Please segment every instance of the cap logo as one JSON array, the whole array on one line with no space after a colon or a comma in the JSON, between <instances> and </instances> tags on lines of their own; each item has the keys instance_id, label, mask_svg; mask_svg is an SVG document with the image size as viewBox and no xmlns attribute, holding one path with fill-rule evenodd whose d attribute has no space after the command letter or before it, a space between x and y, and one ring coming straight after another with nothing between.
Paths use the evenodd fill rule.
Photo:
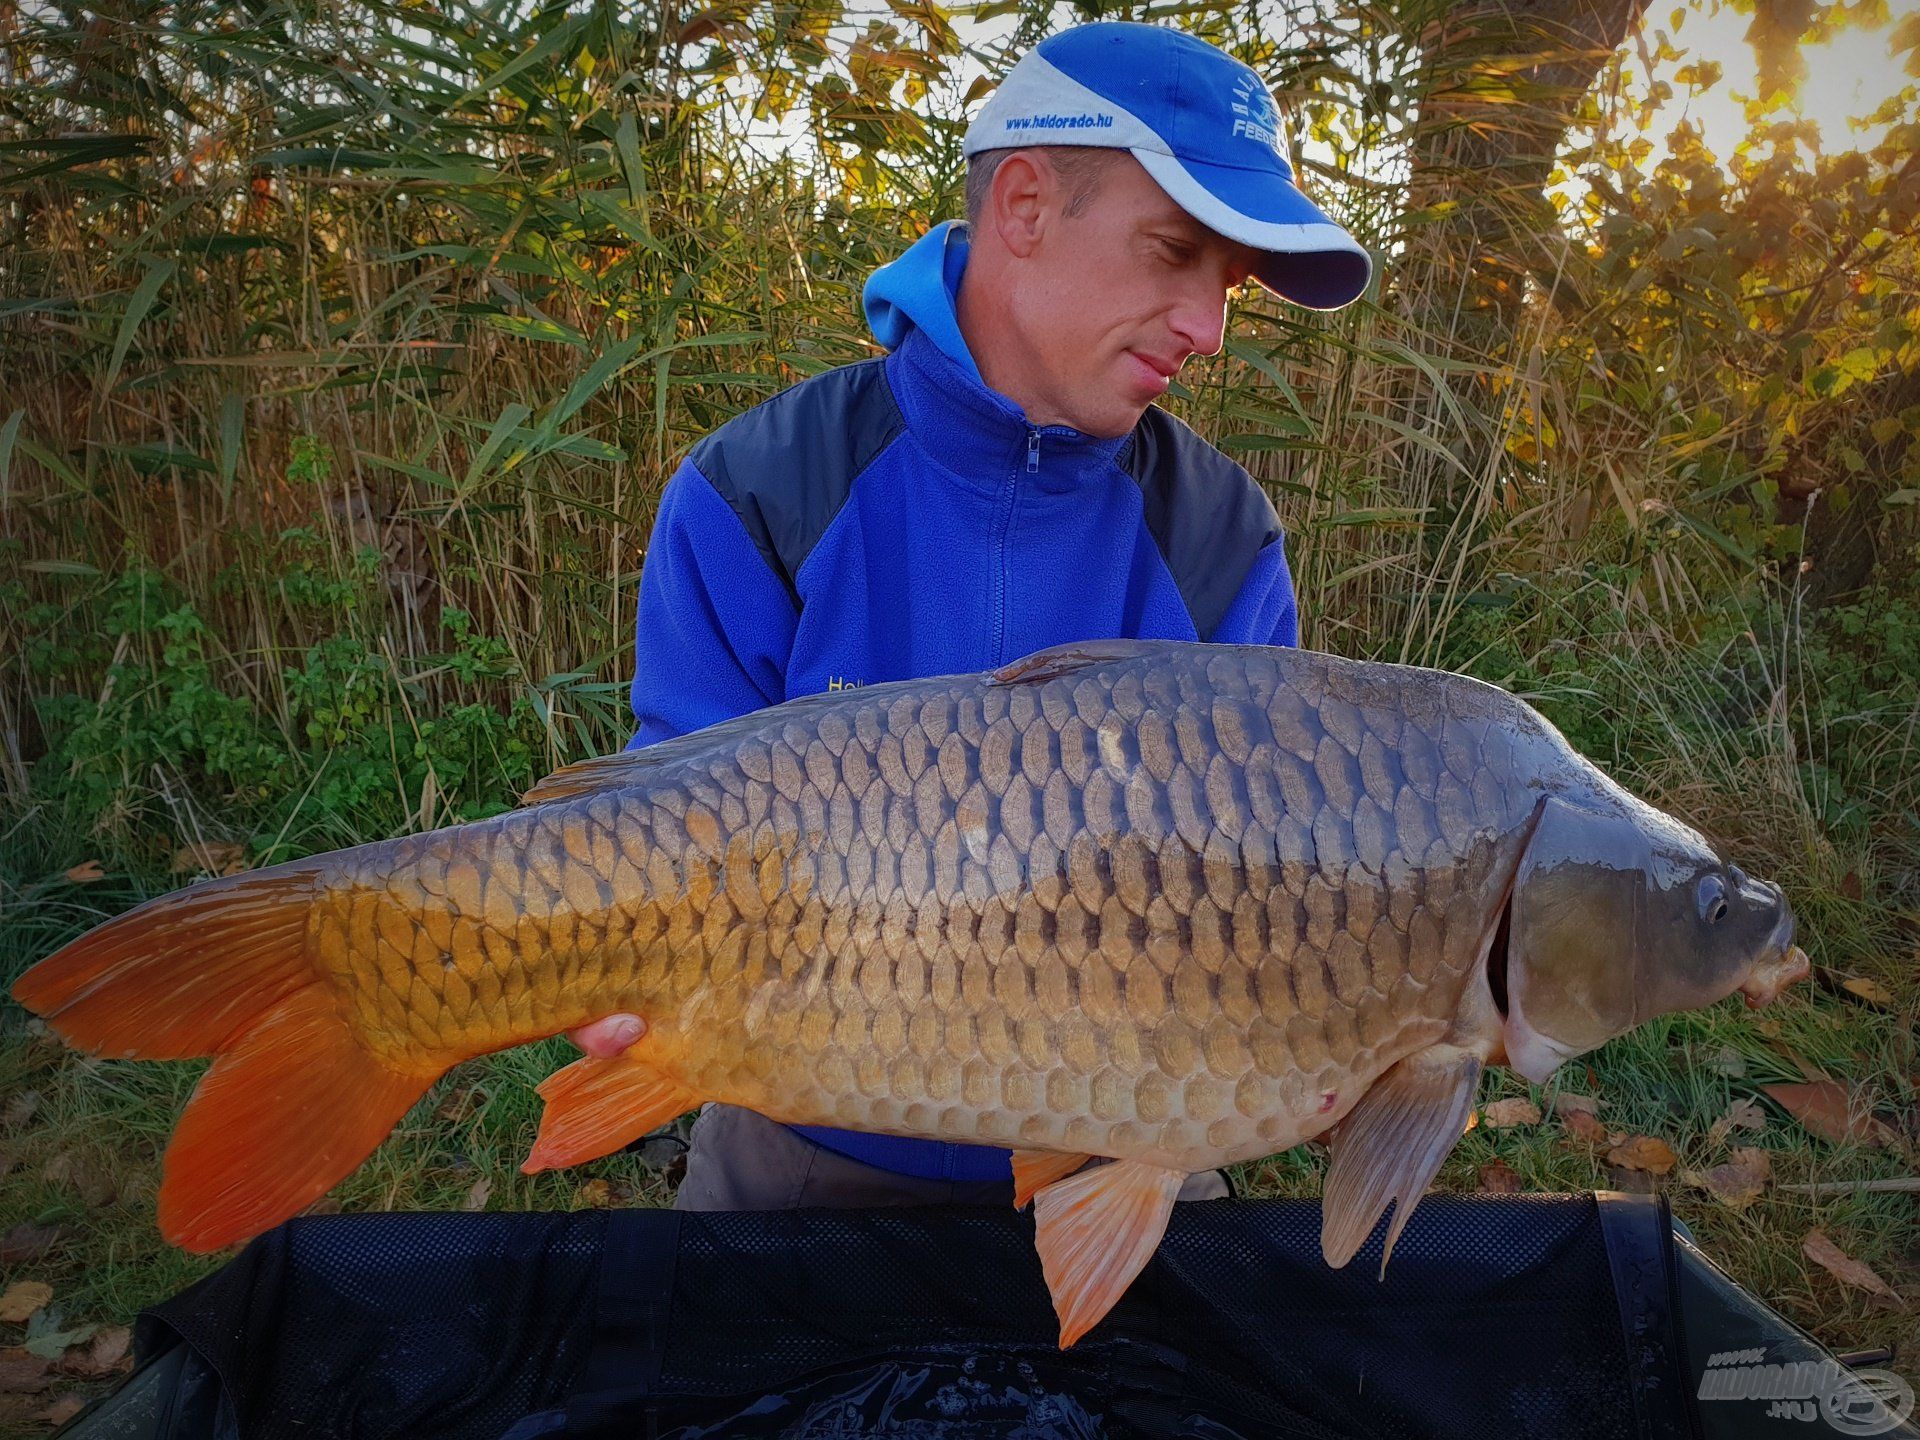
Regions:
<instances>
[{"instance_id":1,"label":"cap logo","mask_svg":"<svg viewBox=\"0 0 1920 1440\"><path fill-rule=\"evenodd\" d=\"M1231 107L1235 117L1231 133L1278 151L1280 147L1277 107L1266 88L1250 71L1238 76L1234 83L1234 96Z\"/></svg>"}]
</instances>

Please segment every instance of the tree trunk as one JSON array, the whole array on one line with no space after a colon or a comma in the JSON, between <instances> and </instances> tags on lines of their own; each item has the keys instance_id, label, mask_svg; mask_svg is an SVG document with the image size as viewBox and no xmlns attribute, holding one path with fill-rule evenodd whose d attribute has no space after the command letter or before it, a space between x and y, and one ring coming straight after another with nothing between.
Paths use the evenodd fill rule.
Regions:
<instances>
[{"instance_id":1,"label":"tree trunk","mask_svg":"<svg viewBox=\"0 0 1920 1440\"><path fill-rule=\"evenodd\" d=\"M1470 0L1466 4L1440 5L1426 32L1426 79L1412 147L1411 203L1418 230L1409 251L1416 264L1403 276L1407 298L1426 320L1440 320L1460 345L1482 358L1506 355L1531 278L1549 292L1567 287L1565 241L1544 190L1558 150L1588 89L1646 7L1647 0Z\"/></svg>"}]
</instances>

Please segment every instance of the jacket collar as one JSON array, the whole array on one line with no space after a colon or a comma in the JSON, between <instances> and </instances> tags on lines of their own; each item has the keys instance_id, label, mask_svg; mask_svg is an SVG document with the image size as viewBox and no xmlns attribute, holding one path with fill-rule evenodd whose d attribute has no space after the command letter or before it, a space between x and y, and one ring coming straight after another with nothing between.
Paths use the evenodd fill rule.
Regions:
<instances>
[{"instance_id":1,"label":"jacket collar","mask_svg":"<svg viewBox=\"0 0 1920 1440\"><path fill-rule=\"evenodd\" d=\"M1065 491L1088 480L1108 476L1133 437L1098 438L1065 426L1031 427L1022 409L960 366L917 327L907 329L888 364L893 391L907 427L931 457L973 488L991 492L1002 489L1009 479L1030 483L1044 491Z\"/></svg>"}]
</instances>

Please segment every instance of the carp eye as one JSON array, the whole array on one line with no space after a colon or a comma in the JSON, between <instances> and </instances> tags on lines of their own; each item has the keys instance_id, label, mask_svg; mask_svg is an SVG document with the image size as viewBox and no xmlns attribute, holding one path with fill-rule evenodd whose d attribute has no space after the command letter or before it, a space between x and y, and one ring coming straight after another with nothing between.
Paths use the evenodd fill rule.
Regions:
<instances>
[{"instance_id":1,"label":"carp eye","mask_svg":"<svg viewBox=\"0 0 1920 1440\"><path fill-rule=\"evenodd\" d=\"M1698 910L1701 918L1711 925L1725 919L1729 907L1726 900L1724 882L1716 875L1708 875L1701 880L1697 893Z\"/></svg>"}]
</instances>

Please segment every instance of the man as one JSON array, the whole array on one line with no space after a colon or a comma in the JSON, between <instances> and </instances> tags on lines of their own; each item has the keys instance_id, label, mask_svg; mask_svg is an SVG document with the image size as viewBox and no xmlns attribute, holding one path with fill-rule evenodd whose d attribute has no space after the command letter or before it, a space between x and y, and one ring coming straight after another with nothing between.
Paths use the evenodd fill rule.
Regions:
<instances>
[{"instance_id":1,"label":"man","mask_svg":"<svg viewBox=\"0 0 1920 1440\"><path fill-rule=\"evenodd\" d=\"M1298 618L1279 525L1267 496L1244 470L1152 404L1188 357L1220 350L1228 293L1250 278L1309 308L1338 308L1362 293L1371 269L1365 250L1293 188L1270 95L1254 71L1204 42L1158 26L1096 22L1049 37L1011 71L968 132L967 225L942 224L870 278L864 297L868 321L889 355L814 376L731 421L695 447L666 487L642 573L633 692L638 747L808 693L893 679L989 669L1058 642L1117 637L1296 644ZM1003 1149L780 1125L736 1107L708 1105L695 1126L679 1207L737 1209L1010 1199L1009 1157ZM639 1018L621 1015L574 1032L589 1054L615 1055L643 1033ZM1186 1198L1224 1192L1218 1176L1201 1176Z\"/></svg>"}]
</instances>

